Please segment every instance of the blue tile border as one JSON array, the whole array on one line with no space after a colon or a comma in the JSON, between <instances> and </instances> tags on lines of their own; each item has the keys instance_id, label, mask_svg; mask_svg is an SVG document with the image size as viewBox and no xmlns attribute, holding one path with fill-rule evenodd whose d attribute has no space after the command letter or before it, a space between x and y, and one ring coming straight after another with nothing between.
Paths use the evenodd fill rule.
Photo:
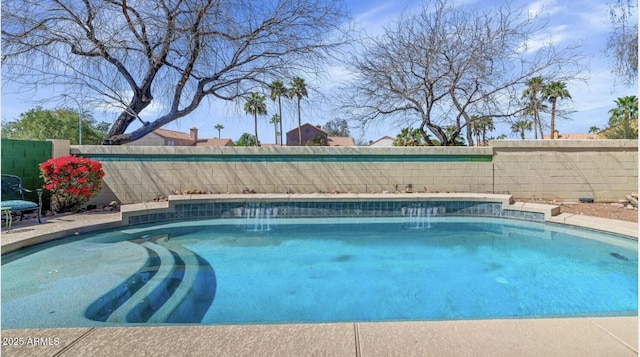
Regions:
<instances>
[{"instance_id":1,"label":"blue tile border","mask_svg":"<svg viewBox=\"0 0 640 357\"><path fill-rule=\"evenodd\" d=\"M211 154L98 154L86 153L81 156L102 162L492 162L494 156L481 154L377 154L342 154L338 155L332 154Z\"/></svg>"},{"instance_id":2,"label":"blue tile border","mask_svg":"<svg viewBox=\"0 0 640 357\"><path fill-rule=\"evenodd\" d=\"M453 201L444 201L430 200L421 202L413 200L411 201L329 201L276 202L260 203L233 202L193 203L175 204L175 212L157 213L146 213L130 216L128 224L132 225L180 220L194 220L224 218L244 218L262 214L267 210L271 218L319 218L342 217L404 217L411 216L415 211L419 214L431 214L439 216L464 216L497 217L539 222L544 222L545 218L543 213L503 209L501 202Z\"/></svg>"}]
</instances>

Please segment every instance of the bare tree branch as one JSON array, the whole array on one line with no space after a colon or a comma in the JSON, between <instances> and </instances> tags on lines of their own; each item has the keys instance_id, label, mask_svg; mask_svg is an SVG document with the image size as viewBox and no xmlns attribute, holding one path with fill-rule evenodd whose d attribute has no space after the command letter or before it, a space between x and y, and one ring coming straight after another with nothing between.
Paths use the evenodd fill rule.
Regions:
<instances>
[{"instance_id":1,"label":"bare tree branch","mask_svg":"<svg viewBox=\"0 0 640 357\"><path fill-rule=\"evenodd\" d=\"M529 17L524 12L511 9L508 4L486 12L458 8L443 0L438 0L415 14L405 14L398 19L393 27L387 28L382 36L368 41L362 54L354 57L350 65L357 78L342 89L343 110L364 126L376 120L411 121L420 123L419 128L431 131L443 145L453 145L463 129L468 128L466 135L468 143L473 144L471 129L473 123L490 118L503 119L518 115L525 110L519 96L527 79L540 74L555 80L570 78L581 72L581 60L572 46L557 51L550 42L535 50L529 48L529 42L547 25L538 19ZM427 133L422 131L428 143Z\"/></svg>"},{"instance_id":2,"label":"bare tree branch","mask_svg":"<svg viewBox=\"0 0 640 357\"><path fill-rule=\"evenodd\" d=\"M22 85L22 90L35 90L44 85L63 84L66 93L91 93L94 105L123 108L107 135L106 144L121 144L138 139L153 130L194 111L207 96L229 101L239 98L256 86L264 86L275 78L287 78L303 70L317 70L325 59L341 45L346 43L348 32L343 28L349 17L338 0L277 0L265 2L248 0L47 0L38 1L16 0L2 4L2 63L4 80ZM154 120L134 131L126 133L129 125L140 118L152 103L164 111Z\"/></svg>"},{"instance_id":3,"label":"bare tree branch","mask_svg":"<svg viewBox=\"0 0 640 357\"><path fill-rule=\"evenodd\" d=\"M606 48L607 54L613 59L612 72L619 76L627 84L631 84L636 83L638 76L638 46L637 1L627 0L616 0L610 5L610 17L612 26ZM636 16L634 22L634 13Z\"/></svg>"}]
</instances>

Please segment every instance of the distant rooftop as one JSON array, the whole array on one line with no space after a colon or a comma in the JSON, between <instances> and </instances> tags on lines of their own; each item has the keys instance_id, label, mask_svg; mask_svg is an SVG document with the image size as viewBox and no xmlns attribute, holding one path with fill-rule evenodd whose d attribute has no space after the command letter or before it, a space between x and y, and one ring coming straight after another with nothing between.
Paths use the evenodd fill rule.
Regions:
<instances>
[{"instance_id":1,"label":"distant rooftop","mask_svg":"<svg viewBox=\"0 0 640 357\"><path fill-rule=\"evenodd\" d=\"M227 138L212 138L208 139L201 139L197 141L195 146L231 146L232 144L232 140Z\"/></svg>"},{"instance_id":2,"label":"distant rooftop","mask_svg":"<svg viewBox=\"0 0 640 357\"><path fill-rule=\"evenodd\" d=\"M562 133L558 133L558 135L557 139L574 140L595 139L597 139L597 136L592 134L584 133L570 133L566 134ZM550 135L545 135L544 134L543 139L550 139Z\"/></svg>"}]
</instances>

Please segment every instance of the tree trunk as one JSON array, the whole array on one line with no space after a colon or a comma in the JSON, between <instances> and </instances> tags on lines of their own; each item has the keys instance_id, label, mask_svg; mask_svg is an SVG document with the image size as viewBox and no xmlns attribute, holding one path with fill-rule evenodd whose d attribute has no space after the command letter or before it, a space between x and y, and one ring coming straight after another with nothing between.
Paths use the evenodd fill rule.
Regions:
<instances>
[{"instance_id":1,"label":"tree trunk","mask_svg":"<svg viewBox=\"0 0 640 357\"><path fill-rule=\"evenodd\" d=\"M276 145L278 142L278 123L275 123L274 127L275 143Z\"/></svg>"},{"instance_id":2,"label":"tree trunk","mask_svg":"<svg viewBox=\"0 0 640 357\"><path fill-rule=\"evenodd\" d=\"M538 129L540 133L540 139L543 140L544 138L542 122L541 121L539 112L538 111L537 118Z\"/></svg>"},{"instance_id":3,"label":"tree trunk","mask_svg":"<svg viewBox=\"0 0 640 357\"><path fill-rule=\"evenodd\" d=\"M301 120L300 101L300 96L298 99L298 139L298 145L301 146L302 146L302 142L301 127Z\"/></svg>"},{"instance_id":4,"label":"tree trunk","mask_svg":"<svg viewBox=\"0 0 640 357\"><path fill-rule=\"evenodd\" d=\"M473 135L471 127L473 126L469 125L467 126L466 137L467 141L469 144L469 146L474 146L473 139Z\"/></svg>"},{"instance_id":5,"label":"tree trunk","mask_svg":"<svg viewBox=\"0 0 640 357\"><path fill-rule=\"evenodd\" d=\"M552 98L551 121L550 119L550 139L554 139L555 125L555 120L556 102L556 98Z\"/></svg>"},{"instance_id":6,"label":"tree trunk","mask_svg":"<svg viewBox=\"0 0 640 357\"><path fill-rule=\"evenodd\" d=\"M533 122L533 126L534 130L533 131L534 135L534 139L538 139L538 134L537 136L538 130L538 126L540 126L540 130L541 140L543 137L543 135L540 122L539 114L539 110L536 103L534 103Z\"/></svg>"},{"instance_id":7,"label":"tree trunk","mask_svg":"<svg viewBox=\"0 0 640 357\"><path fill-rule=\"evenodd\" d=\"M131 115L126 112L122 112L116 120L110 129L103 143L105 145L118 145L121 143L116 140L114 140L113 136L124 134L128 126L135 120L135 116Z\"/></svg>"},{"instance_id":8,"label":"tree trunk","mask_svg":"<svg viewBox=\"0 0 640 357\"><path fill-rule=\"evenodd\" d=\"M434 146L434 144L433 144L428 136L428 135L424 129L424 127L425 123L423 122L421 126L420 125L419 130L425 141L428 147L429 146Z\"/></svg>"},{"instance_id":9,"label":"tree trunk","mask_svg":"<svg viewBox=\"0 0 640 357\"><path fill-rule=\"evenodd\" d=\"M157 127L146 131L140 131L147 126L154 127L154 125L147 125L150 123L144 123L143 128L135 130L135 131L129 134L124 134L129 125L137 119L139 114L152 102L153 97L148 89L147 91L137 91L135 92L128 109L123 111L118 117L107 134L103 142L103 145L119 145L137 140L141 138L162 125L155 121L153 123ZM163 117L171 116L175 114L175 112L171 112Z\"/></svg>"},{"instance_id":10,"label":"tree trunk","mask_svg":"<svg viewBox=\"0 0 640 357\"><path fill-rule=\"evenodd\" d=\"M257 111L254 111L254 124L255 138L256 142L255 144L256 146L260 146L258 136L258 132L257 115Z\"/></svg>"},{"instance_id":11,"label":"tree trunk","mask_svg":"<svg viewBox=\"0 0 640 357\"><path fill-rule=\"evenodd\" d=\"M281 96L278 96L279 114L280 121L279 125L280 127L280 146L282 146L284 145L283 140L283 133L282 120L283 122L281 107Z\"/></svg>"}]
</instances>

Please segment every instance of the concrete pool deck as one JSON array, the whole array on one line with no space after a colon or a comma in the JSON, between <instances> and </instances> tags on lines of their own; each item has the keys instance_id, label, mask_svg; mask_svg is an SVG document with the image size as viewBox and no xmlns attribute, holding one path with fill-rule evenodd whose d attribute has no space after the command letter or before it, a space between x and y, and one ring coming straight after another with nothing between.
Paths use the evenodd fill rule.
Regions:
<instances>
[{"instance_id":1,"label":"concrete pool deck","mask_svg":"<svg viewBox=\"0 0 640 357\"><path fill-rule=\"evenodd\" d=\"M2 353L8 356L116 356L133 355L190 356L395 356L631 356L638 355L638 316L626 317L605 317L481 320L360 323L253 325L133 327L115 327L2 330ZM2 232L2 253L48 240L91 230L119 227L122 215L118 212L47 216L41 225L33 221L15 221L10 232ZM637 223L616 221L577 215L558 214L551 217L548 221L605 230L637 236ZM515 203L515 206L544 209L534 204ZM13 342L19 345L6 345Z\"/></svg>"},{"instance_id":2,"label":"concrete pool deck","mask_svg":"<svg viewBox=\"0 0 640 357\"><path fill-rule=\"evenodd\" d=\"M638 356L638 317L617 317L612 318L519 319L507 320L483 320L412 322L306 324L200 326L75 328L60 329L2 330L2 341L23 341L21 346L2 346L2 354L8 356L153 356L345 356L510 356Z\"/></svg>"}]
</instances>

